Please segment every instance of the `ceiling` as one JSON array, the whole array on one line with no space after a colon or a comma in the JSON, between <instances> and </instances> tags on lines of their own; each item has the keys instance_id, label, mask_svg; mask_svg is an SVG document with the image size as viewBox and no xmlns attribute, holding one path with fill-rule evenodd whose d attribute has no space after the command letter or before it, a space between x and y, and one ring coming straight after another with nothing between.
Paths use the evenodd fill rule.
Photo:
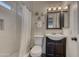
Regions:
<instances>
[{"instance_id":1,"label":"ceiling","mask_svg":"<svg viewBox=\"0 0 79 59\"><path fill-rule=\"evenodd\" d=\"M56 7L66 5L71 2L67 1L69 2L65 1L19 1L23 4L26 5L29 10L34 11L41 11L39 10L44 9L50 7Z\"/></svg>"},{"instance_id":2,"label":"ceiling","mask_svg":"<svg viewBox=\"0 0 79 59\"><path fill-rule=\"evenodd\" d=\"M24 1L23 4L27 5L27 7L33 11L43 9L41 8L53 7L62 5L62 1Z\"/></svg>"},{"instance_id":3,"label":"ceiling","mask_svg":"<svg viewBox=\"0 0 79 59\"><path fill-rule=\"evenodd\" d=\"M69 3L69 1L67 2L67 1L17 1L18 3L26 5L29 9L37 9L38 8L39 9L39 7L41 8L42 7L44 8L44 7L56 7L56 6L62 6L62 5L67 4ZM12 1L12 2L9 3L14 4L15 2ZM9 2L9 1L8 1Z\"/></svg>"}]
</instances>

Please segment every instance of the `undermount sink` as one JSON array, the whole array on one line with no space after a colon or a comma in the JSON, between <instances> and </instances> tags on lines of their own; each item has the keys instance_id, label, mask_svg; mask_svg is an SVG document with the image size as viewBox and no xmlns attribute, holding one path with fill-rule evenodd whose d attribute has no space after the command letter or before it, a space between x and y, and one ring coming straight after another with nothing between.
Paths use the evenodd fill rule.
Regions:
<instances>
[{"instance_id":1,"label":"undermount sink","mask_svg":"<svg viewBox=\"0 0 79 59\"><path fill-rule=\"evenodd\" d=\"M47 37L53 40L60 40L64 38L66 36L59 34L54 34L56 35L50 34L46 34Z\"/></svg>"}]
</instances>

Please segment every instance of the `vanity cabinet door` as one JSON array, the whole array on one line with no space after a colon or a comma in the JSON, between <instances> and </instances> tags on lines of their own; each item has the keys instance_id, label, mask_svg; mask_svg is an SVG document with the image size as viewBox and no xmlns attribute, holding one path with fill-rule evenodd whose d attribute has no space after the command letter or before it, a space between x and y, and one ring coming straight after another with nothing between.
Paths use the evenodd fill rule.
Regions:
<instances>
[{"instance_id":1,"label":"vanity cabinet door","mask_svg":"<svg viewBox=\"0 0 79 59\"><path fill-rule=\"evenodd\" d=\"M59 57L65 57L66 53L66 38L64 38L58 41L56 41L56 48L55 46L56 50L56 55L54 56Z\"/></svg>"},{"instance_id":2,"label":"vanity cabinet door","mask_svg":"<svg viewBox=\"0 0 79 59\"><path fill-rule=\"evenodd\" d=\"M66 51L66 38L64 38L60 40L55 40L49 39L47 36L46 41L46 56L49 57L65 57L66 53L65 49Z\"/></svg>"},{"instance_id":3,"label":"vanity cabinet door","mask_svg":"<svg viewBox=\"0 0 79 59\"><path fill-rule=\"evenodd\" d=\"M55 52L56 52L54 47L56 47L55 44L56 43L49 42L51 43L47 43L46 51L46 55L50 57L51 56L52 57L53 56L54 57L55 56ZM51 50L50 51L50 49L51 49Z\"/></svg>"}]
</instances>

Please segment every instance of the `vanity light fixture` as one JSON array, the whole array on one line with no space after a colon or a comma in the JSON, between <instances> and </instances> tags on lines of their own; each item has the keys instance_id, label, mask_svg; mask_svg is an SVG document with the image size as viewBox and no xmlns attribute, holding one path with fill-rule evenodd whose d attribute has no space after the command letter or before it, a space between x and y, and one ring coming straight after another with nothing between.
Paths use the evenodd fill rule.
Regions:
<instances>
[{"instance_id":1,"label":"vanity light fixture","mask_svg":"<svg viewBox=\"0 0 79 59\"><path fill-rule=\"evenodd\" d=\"M61 6L57 7L53 7L46 9L49 11L47 12L51 12L62 11L68 11L68 8L70 7L66 6L63 7Z\"/></svg>"}]
</instances>

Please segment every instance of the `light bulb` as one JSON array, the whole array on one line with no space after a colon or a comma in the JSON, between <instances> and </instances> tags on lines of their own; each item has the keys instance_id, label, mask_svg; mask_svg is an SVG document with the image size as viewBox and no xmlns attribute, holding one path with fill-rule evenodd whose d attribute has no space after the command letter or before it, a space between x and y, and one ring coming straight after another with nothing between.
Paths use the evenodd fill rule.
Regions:
<instances>
[{"instance_id":1,"label":"light bulb","mask_svg":"<svg viewBox=\"0 0 79 59\"><path fill-rule=\"evenodd\" d=\"M65 6L64 9L68 9L68 6Z\"/></svg>"},{"instance_id":2,"label":"light bulb","mask_svg":"<svg viewBox=\"0 0 79 59\"><path fill-rule=\"evenodd\" d=\"M48 8L48 11L51 11L51 8Z\"/></svg>"},{"instance_id":3,"label":"light bulb","mask_svg":"<svg viewBox=\"0 0 79 59\"><path fill-rule=\"evenodd\" d=\"M58 10L61 10L61 7L58 7Z\"/></svg>"}]
</instances>

